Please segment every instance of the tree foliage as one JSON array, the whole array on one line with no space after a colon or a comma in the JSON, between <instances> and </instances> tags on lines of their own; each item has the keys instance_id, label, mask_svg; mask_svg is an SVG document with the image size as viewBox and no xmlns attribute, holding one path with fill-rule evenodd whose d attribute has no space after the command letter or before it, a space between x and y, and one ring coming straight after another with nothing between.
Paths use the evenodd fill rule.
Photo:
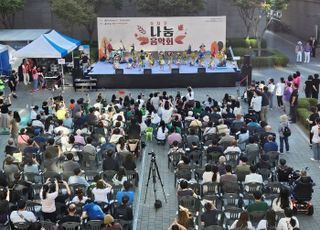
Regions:
<instances>
[{"instance_id":1,"label":"tree foliage","mask_svg":"<svg viewBox=\"0 0 320 230\"><path fill-rule=\"evenodd\" d=\"M65 23L70 26L77 25L85 27L89 36L89 40L91 43L94 30L96 26L96 21L100 8L103 3L107 4L111 3L117 10L121 9L123 5L123 0L51 0L51 7L53 12Z\"/></svg>"},{"instance_id":2,"label":"tree foliage","mask_svg":"<svg viewBox=\"0 0 320 230\"><path fill-rule=\"evenodd\" d=\"M138 10L147 14L147 15L158 16L174 16L193 15L204 8L204 0L137 0L137 2Z\"/></svg>"},{"instance_id":3,"label":"tree foliage","mask_svg":"<svg viewBox=\"0 0 320 230\"><path fill-rule=\"evenodd\" d=\"M5 28L13 28L14 26L14 20L16 12L24 8L24 0L0 0L0 20L2 24L3 24Z\"/></svg>"},{"instance_id":4,"label":"tree foliage","mask_svg":"<svg viewBox=\"0 0 320 230\"><path fill-rule=\"evenodd\" d=\"M254 37L258 40L259 57L261 53L261 42L262 38L270 23L274 20L280 20L282 16L282 11L286 9L290 0L234 0L234 5L238 7L239 13L246 27L247 31L247 36L249 36L251 30L253 30Z\"/></svg>"}]
</instances>

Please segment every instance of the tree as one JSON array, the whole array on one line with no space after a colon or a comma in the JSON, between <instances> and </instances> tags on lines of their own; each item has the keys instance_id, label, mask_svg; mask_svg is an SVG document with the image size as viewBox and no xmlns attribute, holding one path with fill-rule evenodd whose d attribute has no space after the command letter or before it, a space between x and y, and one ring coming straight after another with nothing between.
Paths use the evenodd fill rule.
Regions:
<instances>
[{"instance_id":1,"label":"tree","mask_svg":"<svg viewBox=\"0 0 320 230\"><path fill-rule=\"evenodd\" d=\"M70 26L77 25L83 26L87 30L89 42L91 43L93 38L93 33L95 29L98 12L103 2L104 3L111 3L118 10L122 8L123 4L123 0L107 0L109 1L103 0L51 0L51 7L53 12L61 19Z\"/></svg>"},{"instance_id":2,"label":"tree","mask_svg":"<svg viewBox=\"0 0 320 230\"><path fill-rule=\"evenodd\" d=\"M2 24L3 24L5 28L13 28L14 26L15 20L15 15L19 10L23 9L24 5L24 0L0 0L0 20Z\"/></svg>"},{"instance_id":3,"label":"tree","mask_svg":"<svg viewBox=\"0 0 320 230\"><path fill-rule=\"evenodd\" d=\"M152 16L174 16L193 15L204 8L204 0L137 0L137 2L138 10Z\"/></svg>"},{"instance_id":4,"label":"tree","mask_svg":"<svg viewBox=\"0 0 320 230\"><path fill-rule=\"evenodd\" d=\"M258 56L261 56L261 42L264 35L270 23L274 20L280 20L282 16L282 11L286 9L290 0L234 0L234 5L238 7L239 13L246 27L246 36L248 37L252 29L253 31L253 36L257 39L258 51Z\"/></svg>"},{"instance_id":5,"label":"tree","mask_svg":"<svg viewBox=\"0 0 320 230\"><path fill-rule=\"evenodd\" d=\"M277 20L280 21L282 16L282 11L286 9L287 9L288 4L290 0L263 0L259 5L258 12L259 13L254 16L253 22L254 36L257 40L258 52L258 56L261 56L261 45L262 39L268 27L273 20ZM262 27L259 29L260 25ZM262 22L262 20L266 20L264 21Z\"/></svg>"},{"instance_id":6,"label":"tree","mask_svg":"<svg viewBox=\"0 0 320 230\"><path fill-rule=\"evenodd\" d=\"M254 17L257 12L257 8L259 7L260 1L261 0L233 0L234 4L238 9L239 14L245 26L246 30L246 38L249 38L252 25Z\"/></svg>"}]
</instances>

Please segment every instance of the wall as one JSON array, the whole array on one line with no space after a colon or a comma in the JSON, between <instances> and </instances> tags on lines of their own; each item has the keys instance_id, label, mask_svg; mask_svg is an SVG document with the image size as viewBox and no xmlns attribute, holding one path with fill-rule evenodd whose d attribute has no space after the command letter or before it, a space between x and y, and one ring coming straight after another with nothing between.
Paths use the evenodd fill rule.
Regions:
<instances>
[{"instance_id":1,"label":"wall","mask_svg":"<svg viewBox=\"0 0 320 230\"><path fill-rule=\"evenodd\" d=\"M315 25L320 25L320 0L291 0L287 10L283 12L282 22L288 26L292 33L303 40L308 40L311 35L315 35ZM318 39L319 41L319 36Z\"/></svg>"},{"instance_id":2,"label":"wall","mask_svg":"<svg viewBox=\"0 0 320 230\"><path fill-rule=\"evenodd\" d=\"M87 40L87 33L84 29L77 26L69 27L66 26L51 12L50 7L49 0L26 0L26 2L24 10L16 14L16 24L15 28L21 28L25 29L32 28L44 28L55 29L81 40ZM227 15L227 37L244 37L243 23L239 16L236 8L232 4L232 0L207 0L205 9L198 13L199 16L218 16ZM121 11L115 9L109 4L104 4L97 15L107 17L118 17L122 16L129 17L146 16L139 12L138 12L135 4L135 0L124 0L124 5ZM96 31L94 34L94 39L98 38Z\"/></svg>"}]
</instances>

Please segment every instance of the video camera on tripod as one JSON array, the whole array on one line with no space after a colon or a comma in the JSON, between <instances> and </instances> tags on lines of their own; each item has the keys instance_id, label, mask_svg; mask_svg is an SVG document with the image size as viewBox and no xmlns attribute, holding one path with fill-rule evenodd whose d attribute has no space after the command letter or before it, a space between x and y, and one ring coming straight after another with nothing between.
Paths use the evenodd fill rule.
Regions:
<instances>
[{"instance_id":1,"label":"video camera on tripod","mask_svg":"<svg viewBox=\"0 0 320 230\"><path fill-rule=\"evenodd\" d=\"M149 168L148 177L146 188L144 203L146 203L146 201L148 189L149 182L152 174L153 189L154 193L155 201L154 205L156 209L160 208L162 207L162 203L161 201L157 199L157 189L156 191L157 176L162 188L163 195L166 203L167 203L167 200L164 189L164 186L161 178L156 160L156 156L154 152L153 151L147 154L152 156L151 157L150 164Z\"/></svg>"}]
</instances>

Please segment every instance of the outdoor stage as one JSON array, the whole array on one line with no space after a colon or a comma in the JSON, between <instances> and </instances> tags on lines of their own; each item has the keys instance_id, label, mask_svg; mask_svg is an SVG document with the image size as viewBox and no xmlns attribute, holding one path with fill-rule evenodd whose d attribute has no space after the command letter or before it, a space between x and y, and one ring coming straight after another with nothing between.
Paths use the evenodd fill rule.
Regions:
<instances>
[{"instance_id":1,"label":"outdoor stage","mask_svg":"<svg viewBox=\"0 0 320 230\"><path fill-rule=\"evenodd\" d=\"M234 87L240 78L240 70L228 62L226 67L216 67L215 69L205 68L198 72L198 66L182 65L179 67L174 64L171 66L173 74L167 64L162 71L157 63L151 68L147 66L144 68L136 68L128 69L126 63L120 64L120 71L123 70L123 74L117 74L112 64L104 62L97 62L91 66L88 75L89 77L97 79L97 88L177 88L190 86L195 87ZM151 69L151 73L143 73L147 69ZM174 72L175 69L179 69L179 72Z\"/></svg>"}]
</instances>

